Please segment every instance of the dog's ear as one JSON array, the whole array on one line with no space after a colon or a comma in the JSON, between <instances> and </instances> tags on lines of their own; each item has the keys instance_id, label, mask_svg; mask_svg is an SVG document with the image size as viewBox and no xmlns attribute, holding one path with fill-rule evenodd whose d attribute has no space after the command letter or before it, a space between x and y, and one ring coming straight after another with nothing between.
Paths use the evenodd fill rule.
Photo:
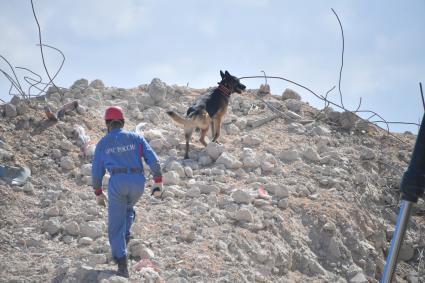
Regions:
<instances>
[{"instance_id":1,"label":"dog's ear","mask_svg":"<svg viewBox=\"0 0 425 283\"><path fill-rule=\"evenodd\" d=\"M220 69L220 73L222 80L225 76L225 75ZM227 71L226 70L226 72L227 72Z\"/></svg>"},{"instance_id":2,"label":"dog's ear","mask_svg":"<svg viewBox=\"0 0 425 283\"><path fill-rule=\"evenodd\" d=\"M226 70L225 73L226 76L230 76L229 72Z\"/></svg>"}]
</instances>

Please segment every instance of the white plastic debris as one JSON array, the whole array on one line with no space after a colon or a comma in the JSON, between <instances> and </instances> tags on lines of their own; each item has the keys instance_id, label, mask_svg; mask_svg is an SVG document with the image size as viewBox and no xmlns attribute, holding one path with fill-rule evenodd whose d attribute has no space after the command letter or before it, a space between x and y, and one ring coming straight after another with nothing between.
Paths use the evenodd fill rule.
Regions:
<instances>
[{"instance_id":1,"label":"white plastic debris","mask_svg":"<svg viewBox=\"0 0 425 283\"><path fill-rule=\"evenodd\" d=\"M78 135L78 137L81 141L82 142L82 146L81 149L85 157L86 156L92 156L94 153L95 149L95 145L91 140L90 136L87 135L84 128L80 125L75 125L74 128Z\"/></svg>"}]
</instances>

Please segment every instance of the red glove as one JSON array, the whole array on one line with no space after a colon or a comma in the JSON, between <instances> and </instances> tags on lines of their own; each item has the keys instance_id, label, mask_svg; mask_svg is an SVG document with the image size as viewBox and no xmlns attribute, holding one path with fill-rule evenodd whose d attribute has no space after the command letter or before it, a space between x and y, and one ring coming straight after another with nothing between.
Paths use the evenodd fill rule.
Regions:
<instances>
[{"instance_id":1,"label":"red glove","mask_svg":"<svg viewBox=\"0 0 425 283\"><path fill-rule=\"evenodd\" d=\"M158 177L154 177L154 183L152 187L152 191L151 195L152 195L157 198L161 198L163 193L163 189L162 176L156 176Z\"/></svg>"}]
</instances>

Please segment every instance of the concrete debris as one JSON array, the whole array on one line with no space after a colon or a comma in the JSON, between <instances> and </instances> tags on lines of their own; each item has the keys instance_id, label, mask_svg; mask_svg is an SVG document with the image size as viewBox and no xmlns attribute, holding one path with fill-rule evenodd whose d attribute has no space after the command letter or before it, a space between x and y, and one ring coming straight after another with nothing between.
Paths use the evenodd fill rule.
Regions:
<instances>
[{"instance_id":1,"label":"concrete debris","mask_svg":"<svg viewBox=\"0 0 425 283\"><path fill-rule=\"evenodd\" d=\"M349 112L340 113L328 108L320 111L303 102L295 91L288 89L280 96L268 93L259 97L257 89L231 95L228 112L223 121L220 144L211 142L211 132L207 136L207 148L198 142L199 133L194 132L189 159L182 159L185 148L184 135L180 127L171 122L165 112L171 108L183 114L194 97L211 90L194 89L184 86L171 86L157 78L148 83L131 89L108 87L99 80L78 79L70 88L61 88L62 95L54 88L49 88L43 101L35 98L27 101L16 97L2 107L0 134L0 233L1 255L8 260L0 262L0 276L4 282L339 282L379 282L398 212L399 183L410 158L415 139L415 135L393 133L398 139L388 138L387 133L378 129L373 131ZM107 210L96 205L91 186L91 159L96 143L105 133L103 110L110 105L121 105L127 116L125 128L142 134L157 151L163 169L164 192L162 201L150 197L152 177L146 165L146 192L136 207L136 217L129 246L131 276L130 280L115 275L116 264L112 261L107 234ZM425 223L419 219L425 208L422 199L418 204L401 250L396 282L425 282L421 253L425 244L423 234ZM107 191L109 175L103 179L103 186ZM46 114L55 121L46 121ZM59 114L51 110L62 108Z\"/></svg>"}]
</instances>

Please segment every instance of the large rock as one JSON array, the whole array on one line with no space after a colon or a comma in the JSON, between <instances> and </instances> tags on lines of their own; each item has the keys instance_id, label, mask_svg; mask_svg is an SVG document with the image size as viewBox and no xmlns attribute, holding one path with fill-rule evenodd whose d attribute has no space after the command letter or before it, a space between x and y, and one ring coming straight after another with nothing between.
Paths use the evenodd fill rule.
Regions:
<instances>
[{"instance_id":1,"label":"large rock","mask_svg":"<svg viewBox=\"0 0 425 283\"><path fill-rule=\"evenodd\" d=\"M339 121L341 125L342 128L346 130L350 130L354 128L356 123L359 119L354 113L347 111L346 111L339 114Z\"/></svg>"},{"instance_id":2,"label":"large rock","mask_svg":"<svg viewBox=\"0 0 425 283\"><path fill-rule=\"evenodd\" d=\"M376 158L376 154L372 149L362 146L360 152L360 158L363 160L372 160Z\"/></svg>"},{"instance_id":3,"label":"large rock","mask_svg":"<svg viewBox=\"0 0 425 283\"><path fill-rule=\"evenodd\" d=\"M411 243L404 242L400 249L399 256L399 260L406 261L408 261L412 259L414 255L415 249Z\"/></svg>"},{"instance_id":4,"label":"large rock","mask_svg":"<svg viewBox=\"0 0 425 283\"><path fill-rule=\"evenodd\" d=\"M263 172L273 171L276 167L278 163L277 159L273 155L269 153L266 153L262 156L261 161L261 168Z\"/></svg>"},{"instance_id":5,"label":"large rock","mask_svg":"<svg viewBox=\"0 0 425 283\"><path fill-rule=\"evenodd\" d=\"M243 155L242 160L244 169L245 168L256 168L260 166L260 162L257 159L254 151L250 148L244 148L243 151Z\"/></svg>"},{"instance_id":6,"label":"large rock","mask_svg":"<svg viewBox=\"0 0 425 283\"><path fill-rule=\"evenodd\" d=\"M98 79L96 79L92 81L89 86L95 89L104 89L105 87L105 86L102 80Z\"/></svg>"},{"instance_id":7,"label":"large rock","mask_svg":"<svg viewBox=\"0 0 425 283\"><path fill-rule=\"evenodd\" d=\"M16 117L17 115L17 111L16 106L10 103L4 105L4 112L6 117L11 118Z\"/></svg>"},{"instance_id":8,"label":"large rock","mask_svg":"<svg viewBox=\"0 0 425 283\"><path fill-rule=\"evenodd\" d=\"M300 112L302 104L302 102L298 100L294 99L289 99L285 101L285 104L288 110L296 112Z\"/></svg>"},{"instance_id":9,"label":"large rock","mask_svg":"<svg viewBox=\"0 0 425 283\"><path fill-rule=\"evenodd\" d=\"M75 166L72 158L68 156L65 156L60 159L60 165L63 169L68 170L72 170Z\"/></svg>"},{"instance_id":10,"label":"large rock","mask_svg":"<svg viewBox=\"0 0 425 283\"><path fill-rule=\"evenodd\" d=\"M74 82L74 83L71 87L71 89L80 88L78 89L83 89L88 87L89 86L88 84L88 80L83 78L81 79L80 79Z\"/></svg>"},{"instance_id":11,"label":"large rock","mask_svg":"<svg viewBox=\"0 0 425 283\"><path fill-rule=\"evenodd\" d=\"M79 170L81 170L81 174L84 176L91 176L92 172L92 164L86 164L82 165L81 169Z\"/></svg>"},{"instance_id":12,"label":"large rock","mask_svg":"<svg viewBox=\"0 0 425 283\"><path fill-rule=\"evenodd\" d=\"M231 195L231 196L236 203L243 204L248 204L252 201L253 197L248 193L246 191L240 190L235 190Z\"/></svg>"},{"instance_id":13,"label":"large rock","mask_svg":"<svg viewBox=\"0 0 425 283\"><path fill-rule=\"evenodd\" d=\"M65 224L63 229L65 234L72 235L70 236L75 236L79 235L80 229L78 223L74 221L68 222L70 223Z\"/></svg>"},{"instance_id":14,"label":"large rock","mask_svg":"<svg viewBox=\"0 0 425 283\"><path fill-rule=\"evenodd\" d=\"M140 110L144 110L145 109L148 107L156 105L155 104L155 102L153 98L147 93L141 93L137 95L137 100L138 100L140 104L139 106Z\"/></svg>"},{"instance_id":15,"label":"large rock","mask_svg":"<svg viewBox=\"0 0 425 283\"><path fill-rule=\"evenodd\" d=\"M163 174L163 179L164 185L175 185L179 184L180 180L180 177L178 173L174 171L169 171Z\"/></svg>"},{"instance_id":16,"label":"large rock","mask_svg":"<svg viewBox=\"0 0 425 283\"><path fill-rule=\"evenodd\" d=\"M226 152L225 152L220 155L220 156L216 161L217 164L222 164L228 169L236 169L241 168L243 164L237 159L233 156L229 154Z\"/></svg>"},{"instance_id":17,"label":"large rock","mask_svg":"<svg viewBox=\"0 0 425 283\"><path fill-rule=\"evenodd\" d=\"M286 100L290 99L301 100L301 96L298 93L291 89L287 88L286 88L284 92L282 94L282 100Z\"/></svg>"},{"instance_id":18,"label":"large rock","mask_svg":"<svg viewBox=\"0 0 425 283\"><path fill-rule=\"evenodd\" d=\"M58 233L60 231L61 227L58 220L56 219L49 219L43 223L43 230L47 232L50 235L54 235Z\"/></svg>"},{"instance_id":19,"label":"large rock","mask_svg":"<svg viewBox=\"0 0 425 283\"><path fill-rule=\"evenodd\" d=\"M272 194L278 199L288 198L290 194L289 192L290 192L289 188L286 185L282 184L275 184L271 183L267 185L266 184L265 189Z\"/></svg>"},{"instance_id":20,"label":"large rock","mask_svg":"<svg viewBox=\"0 0 425 283\"><path fill-rule=\"evenodd\" d=\"M209 157L213 160L217 160L224 151L224 147L223 145L212 142L211 142L207 144L206 151Z\"/></svg>"},{"instance_id":21,"label":"large rock","mask_svg":"<svg viewBox=\"0 0 425 283\"><path fill-rule=\"evenodd\" d=\"M303 155L303 156L306 160L311 161L320 161L320 156L317 151L313 148L312 147L308 147L304 150Z\"/></svg>"},{"instance_id":22,"label":"large rock","mask_svg":"<svg viewBox=\"0 0 425 283\"><path fill-rule=\"evenodd\" d=\"M91 222L87 222L80 224L80 235L84 237L88 237L94 240L102 236L103 234L103 224L99 222L93 221L89 221Z\"/></svg>"},{"instance_id":23,"label":"large rock","mask_svg":"<svg viewBox=\"0 0 425 283\"><path fill-rule=\"evenodd\" d=\"M156 104L160 104L161 103L166 100L165 99L167 90L166 84L163 82L158 78L154 78L151 82L149 86L148 91L149 94Z\"/></svg>"},{"instance_id":24,"label":"large rock","mask_svg":"<svg viewBox=\"0 0 425 283\"><path fill-rule=\"evenodd\" d=\"M235 212L235 219L239 221L248 222L252 222L253 220L253 216L251 212L246 208L243 208Z\"/></svg>"}]
</instances>

